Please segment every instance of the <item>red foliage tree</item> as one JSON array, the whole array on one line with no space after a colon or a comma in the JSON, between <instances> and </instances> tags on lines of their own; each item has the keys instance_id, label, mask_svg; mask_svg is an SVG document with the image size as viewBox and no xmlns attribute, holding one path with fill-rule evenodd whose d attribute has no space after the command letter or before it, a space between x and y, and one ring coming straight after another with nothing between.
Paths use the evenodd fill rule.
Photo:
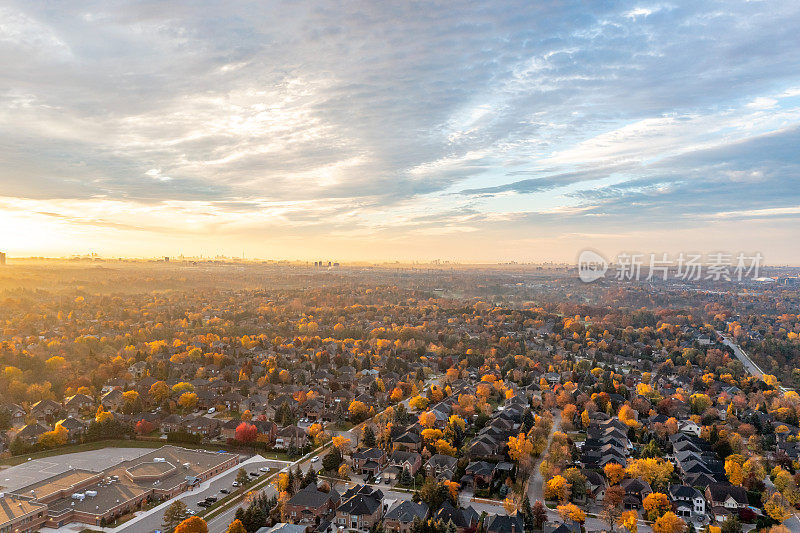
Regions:
<instances>
[{"instance_id":1,"label":"red foliage tree","mask_svg":"<svg viewBox=\"0 0 800 533\"><path fill-rule=\"evenodd\" d=\"M254 441L256 439L258 431L255 425L250 424L246 422L241 422L237 427L235 431L235 438L237 441L245 443Z\"/></svg>"},{"instance_id":2,"label":"red foliage tree","mask_svg":"<svg viewBox=\"0 0 800 533\"><path fill-rule=\"evenodd\" d=\"M138 435L145 435L150 433L155 430L155 425L151 422L143 419L138 421L136 425L135 430Z\"/></svg>"}]
</instances>

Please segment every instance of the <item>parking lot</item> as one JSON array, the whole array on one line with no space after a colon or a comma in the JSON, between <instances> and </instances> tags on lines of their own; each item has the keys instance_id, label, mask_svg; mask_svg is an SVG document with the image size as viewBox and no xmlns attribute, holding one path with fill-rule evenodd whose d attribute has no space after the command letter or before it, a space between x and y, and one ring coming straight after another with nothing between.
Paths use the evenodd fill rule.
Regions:
<instances>
[{"instance_id":1,"label":"parking lot","mask_svg":"<svg viewBox=\"0 0 800 533\"><path fill-rule=\"evenodd\" d=\"M99 471L112 466L122 461L133 459L151 451L149 448L108 448L99 450L80 452L32 460L21 464L0 470L0 489L5 492L12 491L40 481L71 469L84 469L92 471Z\"/></svg>"}]
</instances>

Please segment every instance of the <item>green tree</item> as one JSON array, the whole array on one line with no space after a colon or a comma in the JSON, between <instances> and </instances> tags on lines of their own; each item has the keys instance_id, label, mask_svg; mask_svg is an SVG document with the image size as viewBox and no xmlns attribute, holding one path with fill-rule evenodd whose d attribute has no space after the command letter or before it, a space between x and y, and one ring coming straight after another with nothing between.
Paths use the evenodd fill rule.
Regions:
<instances>
[{"instance_id":1,"label":"green tree","mask_svg":"<svg viewBox=\"0 0 800 533\"><path fill-rule=\"evenodd\" d=\"M188 510L187 506L180 500L177 500L168 506L164 513L163 520L163 526L165 531L172 531L188 516L187 512Z\"/></svg>"},{"instance_id":2,"label":"green tree","mask_svg":"<svg viewBox=\"0 0 800 533\"><path fill-rule=\"evenodd\" d=\"M334 447L322 458L322 465L326 472L332 473L337 471L339 467L343 461L342 455L338 448Z\"/></svg>"},{"instance_id":3,"label":"green tree","mask_svg":"<svg viewBox=\"0 0 800 533\"><path fill-rule=\"evenodd\" d=\"M236 480L236 482L242 486L244 486L249 483L250 480L248 474L244 468L240 468L237 473Z\"/></svg>"}]
</instances>

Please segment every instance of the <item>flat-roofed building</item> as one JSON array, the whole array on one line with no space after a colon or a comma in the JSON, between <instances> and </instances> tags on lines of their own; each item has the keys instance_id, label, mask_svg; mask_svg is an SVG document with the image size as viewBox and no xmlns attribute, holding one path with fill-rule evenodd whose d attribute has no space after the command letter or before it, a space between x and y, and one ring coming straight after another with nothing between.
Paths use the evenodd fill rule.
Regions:
<instances>
[{"instance_id":1,"label":"flat-roofed building","mask_svg":"<svg viewBox=\"0 0 800 533\"><path fill-rule=\"evenodd\" d=\"M99 472L84 470L70 470L14 491L14 495L34 501L45 506L46 526L58 528L72 522L79 522L96 526L101 526L140 507L148 500L167 500L183 492L193 485L204 481L237 465L239 455L201 450L193 450L169 445L149 452L137 458L125 461Z\"/></svg>"},{"instance_id":2,"label":"flat-roofed building","mask_svg":"<svg viewBox=\"0 0 800 533\"><path fill-rule=\"evenodd\" d=\"M7 495L0 498L0 532L12 532L27 533L35 531L42 527L47 519L47 506L39 502L18 496L12 495Z\"/></svg>"}]
</instances>

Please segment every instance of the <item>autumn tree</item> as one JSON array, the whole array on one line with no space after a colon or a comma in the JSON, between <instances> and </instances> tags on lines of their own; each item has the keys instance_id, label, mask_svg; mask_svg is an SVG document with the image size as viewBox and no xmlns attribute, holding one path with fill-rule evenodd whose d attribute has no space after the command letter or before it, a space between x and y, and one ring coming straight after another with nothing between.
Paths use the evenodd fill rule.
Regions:
<instances>
[{"instance_id":1,"label":"autumn tree","mask_svg":"<svg viewBox=\"0 0 800 533\"><path fill-rule=\"evenodd\" d=\"M659 458L643 458L641 459L629 459L626 469L626 474L632 478L641 478L647 482L655 489L665 488L672 474L674 468L671 463Z\"/></svg>"},{"instance_id":2,"label":"autumn tree","mask_svg":"<svg viewBox=\"0 0 800 533\"><path fill-rule=\"evenodd\" d=\"M638 516L636 511L630 510L622 513L620 517L620 522L623 527L630 533L637 533L638 527Z\"/></svg>"},{"instance_id":3,"label":"autumn tree","mask_svg":"<svg viewBox=\"0 0 800 533\"><path fill-rule=\"evenodd\" d=\"M239 519L235 519L227 528L226 533L248 533L246 529L242 523Z\"/></svg>"},{"instance_id":4,"label":"autumn tree","mask_svg":"<svg viewBox=\"0 0 800 533\"><path fill-rule=\"evenodd\" d=\"M571 488L566 479L560 475L555 475L546 482L544 489L544 497L549 500L557 500L561 502L565 502L569 500L571 493Z\"/></svg>"},{"instance_id":5,"label":"autumn tree","mask_svg":"<svg viewBox=\"0 0 800 533\"><path fill-rule=\"evenodd\" d=\"M174 533L208 533L208 528L205 520L197 516L192 516L181 522L175 529Z\"/></svg>"},{"instance_id":6,"label":"autumn tree","mask_svg":"<svg viewBox=\"0 0 800 533\"><path fill-rule=\"evenodd\" d=\"M163 381L157 381L152 384L149 390L149 395L153 401L157 404L161 404L167 400L170 397L171 391L168 385Z\"/></svg>"},{"instance_id":7,"label":"autumn tree","mask_svg":"<svg viewBox=\"0 0 800 533\"><path fill-rule=\"evenodd\" d=\"M255 441L258 433L258 431L256 426L243 421L236 427L235 432L235 440L241 443L249 443Z\"/></svg>"},{"instance_id":8,"label":"autumn tree","mask_svg":"<svg viewBox=\"0 0 800 533\"><path fill-rule=\"evenodd\" d=\"M671 505L666 495L662 493L654 492L647 495L643 500L642 504L648 518L648 520L653 521L662 516L671 509Z\"/></svg>"},{"instance_id":9,"label":"autumn tree","mask_svg":"<svg viewBox=\"0 0 800 533\"><path fill-rule=\"evenodd\" d=\"M619 483L624 479L625 475L625 468L617 463L613 462L608 462L603 468L604 473L610 485L615 485Z\"/></svg>"},{"instance_id":10,"label":"autumn tree","mask_svg":"<svg viewBox=\"0 0 800 533\"><path fill-rule=\"evenodd\" d=\"M655 521L652 527L654 533L683 533L686 529L686 523L672 511L668 511Z\"/></svg>"},{"instance_id":11,"label":"autumn tree","mask_svg":"<svg viewBox=\"0 0 800 533\"><path fill-rule=\"evenodd\" d=\"M534 448L533 444L524 433L519 433L518 436L510 436L508 440L508 452L511 459L517 462L518 465L523 474L527 474L531 468L532 460L532 456Z\"/></svg>"},{"instance_id":12,"label":"autumn tree","mask_svg":"<svg viewBox=\"0 0 800 533\"><path fill-rule=\"evenodd\" d=\"M426 409L430 401L425 397L418 395L414 397L409 401L409 407L414 410L421 411Z\"/></svg>"},{"instance_id":13,"label":"autumn tree","mask_svg":"<svg viewBox=\"0 0 800 533\"><path fill-rule=\"evenodd\" d=\"M570 520L577 523L581 523L585 522L586 516L585 512L581 508L571 503L557 506L557 511L564 522Z\"/></svg>"},{"instance_id":14,"label":"autumn tree","mask_svg":"<svg viewBox=\"0 0 800 533\"><path fill-rule=\"evenodd\" d=\"M731 484L741 486L744 478L742 466L743 462L736 460L733 455L725 459L724 467L727 477Z\"/></svg>"},{"instance_id":15,"label":"autumn tree","mask_svg":"<svg viewBox=\"0 0 800 533\"><path fill-rule=\"evenodd\" d=\"M603 507L599 516L602 520L608 523L612 532L619 522L623 513L623 501L625 494L625 490L619 485L614 485L606 489L605 495L603 499Z\"/></svg>"},{"instance_id":16,"label":"autumn tree","mask_svg":"<svg viewBox=\"0 0 800 533\"><path fill-rule=\"evenodd\" d=\"M195 408L198 402L198 395L193 392L185 392L179 397L178 404L180 406L186 410L191 410Z\"/></svg>"},{"instance_id":17,"label":"autumn tree","mask_svg":"<svg viewBox=\"0 0 800 533\"><path fill-rule=\"evenodd\" d=\"M547 511L544 505L541 500L537 500L532 507L532 512L533 524L536 529L541 529L543 526L547 519Z\"/></svg>"},{"instance_id":18,"label":"autumn tree","mask_svg":"<svg viewBox=\"0 0 800 533\"><path fill-rule=\"evenodd\" d=\"M368 417L369 411L368 407L362 402L357 400L353 400L349 405L348 410L352 422L357 424L362 422Z\"/></svg>"},{"instance_id":19,"label":"autumn tree","mask_svg":"<svg viewBox=\"0 0 800 533\"><path fill-rule=\"evenodd\" d=\"M778 492L774 492L767 500L764 504L764 511L774 520L781 523L791 516L791 506L784 496Z\"/></svg>"}]
</instances>

